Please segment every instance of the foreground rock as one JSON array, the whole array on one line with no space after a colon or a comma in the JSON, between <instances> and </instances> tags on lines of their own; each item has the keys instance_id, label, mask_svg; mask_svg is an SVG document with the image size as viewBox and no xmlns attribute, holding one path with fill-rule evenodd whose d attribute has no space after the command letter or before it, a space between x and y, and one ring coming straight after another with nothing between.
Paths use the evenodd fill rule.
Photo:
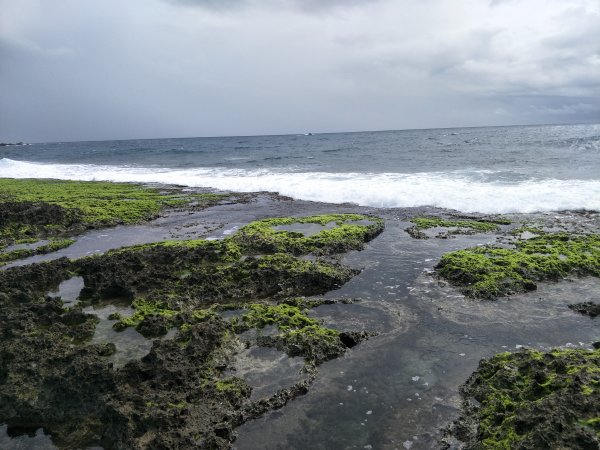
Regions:
<instances>
[{"instance_id":1,"label":"foreground rock","mask_svg":"<svg viewBox=\"0 0 600 450\"><path fill-rule=\"evenodd\" d=\"M525 449L558 448L600 449L600 391L598 387L600 380L600 350L567 349L550 351L546 353L533 350L524 350L514 353L501 353L489 359L481 361L477 370L460 389L464 400L462 417L449 428L445 444L446 448L482 449L487 448Z\"/></svg>"},{"instance_id":2,"label":"foreground rock","mask_svg":"<svg viewBox=\"0 0 600 450\"><path fill-rule=\"evenodd\" d=\"M0 422L6 423L13 434L43 427L60 448L77 448L95 444L110 448L228 448L234 437L232 428L307 392L319 363L338 356L367 337L369 333L350 333L326 328L305 314L311 303L295 296L323 293L349 280L357 271L339 264L339 252L359 248L384 229L381 220L353 215L335 215L290 220L332 225L309 237L295 231L274 230L272 223L250 224L243 237L236 235L221 241L195 241L169 242L133 247L75 261L63 259L0 271ZM306 360L305 379L267 398L250 401L251 387L241 378L226 375L239 349L254 344L274 347ZM111 315L117 330L133 327L150 338L174 330L172 339L155 340L148 355L116 367L110 357L117 350L113 343L90 344L100 318L83 312L82 305L100 302L124 301L134 309L130 316ZM60 299L45 295L74 275L83 276L86 285L81 295L85 302L66 309ZM266 325L276 327L276 334L258 337L255 344L243 343L237 334L252 329L262 330ZM243 313L231 320L222 319L220 311L240 307Z\"/></svg>"}]
</instances>

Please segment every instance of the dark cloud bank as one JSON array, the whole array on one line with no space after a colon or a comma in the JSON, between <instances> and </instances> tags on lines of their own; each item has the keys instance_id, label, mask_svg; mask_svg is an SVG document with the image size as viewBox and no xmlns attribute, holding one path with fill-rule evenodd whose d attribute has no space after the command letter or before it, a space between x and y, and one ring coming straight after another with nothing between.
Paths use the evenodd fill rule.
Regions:
<instances>
[{"instance_id":1,"label":"dark cloud bank","mask_svg":"<svg viewBox=\"0 0 600 450\"><path fill-rule=\"evenodd\" d=\"M600 121L600 4L595 0L528 0L467 0L461 3L436 0L349 0L142 0L90 2L77 1L0 0L0 141L26 140L32 141L282 133L533 123L566 123Z\"/></svg>"}]
</instances>

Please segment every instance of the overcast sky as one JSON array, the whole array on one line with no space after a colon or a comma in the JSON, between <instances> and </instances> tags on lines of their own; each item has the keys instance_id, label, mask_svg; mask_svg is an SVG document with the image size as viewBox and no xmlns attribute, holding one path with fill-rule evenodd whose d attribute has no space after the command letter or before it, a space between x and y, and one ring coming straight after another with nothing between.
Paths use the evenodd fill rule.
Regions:
<instances>
[{"instance_id":1,"label":"overcast sky","mask_svg":"<svg viewBox=\"0 0 600 450\"><path fill-rule=\"evenodd\" d=\"M263 134L542 123L600 122L600 0L115 0L0 0L0 141L40 141Z\"/></svg>"}]
</instances>

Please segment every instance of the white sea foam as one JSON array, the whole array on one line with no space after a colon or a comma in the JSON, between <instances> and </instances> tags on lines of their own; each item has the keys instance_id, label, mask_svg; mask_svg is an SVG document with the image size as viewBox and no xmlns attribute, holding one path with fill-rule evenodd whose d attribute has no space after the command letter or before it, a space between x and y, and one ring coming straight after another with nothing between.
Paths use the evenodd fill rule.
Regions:
<instances>
[{"instance_id":1,"label":"white sea foam","mask_svg":"<svg viewBox=\"0 0 600 450\"><path fill-rule=\"evenodd\" d=\"M287 172L283 171L204 168L186 169L152 168L71 164L47 164L18 161L0 158L0 177L27 178L55 178L59 179L155 182L222 189L242 192L271 191L299 199L337 203L348 202L366 206L385 207L407 207L427 205L454 209L466 212L499 213L553 211L572 209L600 210L600 180L579 180L533 179L511 183L503 182L483 182L479 173L471 175L467 172L436 172L407 174L397 173L338 173L316 172Z\"/></svg>"}]
</instances>

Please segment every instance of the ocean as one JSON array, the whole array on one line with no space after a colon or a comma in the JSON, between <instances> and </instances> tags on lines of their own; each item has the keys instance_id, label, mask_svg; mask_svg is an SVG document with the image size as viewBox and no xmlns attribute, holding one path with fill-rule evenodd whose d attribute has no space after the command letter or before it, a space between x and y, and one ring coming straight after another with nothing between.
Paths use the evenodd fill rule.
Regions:
<instances>
[{"instance_id":1,"label":"ocean","mask_svg":"<svg viewBox=\"0 0 600 450\"><path fill-rule=\"evenodd\" d=\"M600 124L408 130L367 132L236 137L184 138L138 140L48 143L0 147L0 177L156 182L243 192L270 191L298 199L335 203L353 203L363 206L386 207L434 206L468 212L495 213L522 213L565 210L600 210Z\"/></svg>"}]
</instances>

